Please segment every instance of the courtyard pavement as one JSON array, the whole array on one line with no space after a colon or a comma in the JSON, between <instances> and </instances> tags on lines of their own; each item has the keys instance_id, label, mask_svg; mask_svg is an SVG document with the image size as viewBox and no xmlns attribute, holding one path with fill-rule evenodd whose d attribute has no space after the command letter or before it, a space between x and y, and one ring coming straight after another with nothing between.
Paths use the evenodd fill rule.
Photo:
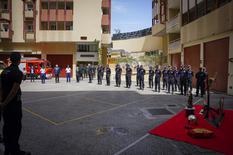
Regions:
<instances>
[{"instance_id":1,"label":"courtyard pavement","mask_svg":"<svg viewBox=\"0 0 233 155\"><path fill-rule=\"evenodd\" d=\"M33 83L26 81L22 83L21 87L22 91L23 109L23 126L20 143L23 150L31 151L33 155L130 155L145 155L170 154L174 155L193 154L219 154L219 153L182 142L167 139L148 134L148 131L164 122L180 111L184 108L188 100L187 96L178 95L178 91L173 95L164 92L158 93L149 88L147 82L143 91L138 89L133 81L132 88L125 88L124 80L121 87L115 87L113 81L110 86L106 86L105 79L102 85L98 85L96 80L89 84L87 78L77 84L74 79L70 83L66 83L65 79L60 79L60 83L55 84L54 79L52 79L43 84L38 79ZM225 109L233 109L233 97L222 94L217 94L211 93L211 104L217 104L221 96L225 96ZM165 115L150 115L147 109L158 109L159 107L171 112ZM202 98L194 98L194 103L202 102ZM3 154L3 147L0 143L0 154Z\"/></svg>"}]
</instances>

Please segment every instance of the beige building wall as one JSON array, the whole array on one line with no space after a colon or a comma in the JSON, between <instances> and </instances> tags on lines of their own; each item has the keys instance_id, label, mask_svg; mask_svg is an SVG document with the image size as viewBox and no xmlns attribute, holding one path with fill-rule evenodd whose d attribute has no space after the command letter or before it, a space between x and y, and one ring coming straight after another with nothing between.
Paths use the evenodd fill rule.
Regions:
<instances>
[{"instance_id":1,"label":"beige building wall","mask_svg":"<svg viewBox=\"0 0 233 155\"><path fill-rule=\"evenodd\" d=\"M124 49L125 51L132 52L139 52L144 51L144 52L148 51L161 50L163 49L163 45L162 38L160 37L154 37L150 35L148 36L137 38L130 39L124 40L113 40L113 49Z\"/></svg>"},{"instance_id":2,"label":"beige building wall","mask_svg":"<svg viewBox=\"0 0 233 155\"><path fill-rule=\"evenodd\" d=\"M200 18L186 25L181 28L181 43L185 44L191 42L208 37L216 35L222 33L232 30L233 30L233 1L228 4L219 8Z\"/></svg>"},{"instance_id":3,"label":"beige building wall","mask_svg":"<svg viewBox=\"0 0 233 155\"><path fill-rule=\"evenodd\" d=\"M13 31L12 42L17 42L15 43L21 42L25 42L23 36L24 35L23 32L23 1L21 0L12 0L12 29Z\"/></svg>"},{"instance_id":4,"label":"beige building wall","mask_svg":"<svg viewBox=\"0 0 233 155\"><path fill-rule=\"evenodd\" d=\"M200 58L201 62L200 66L203 66L204 58L204 43L224 38L229 37L229 51L228 72L228 84L227 93L231 95L233 95L233 62L230 62L230 59L233 58L233 1L223 6L196 20L186 25L181 28L181 40L182 48L188 47L193 45L200 44ZM182 60L184 59L183 56L183 50L182 53Z\"/></svg>"},{"instance_id":5,"label":"beige building wall","mask_svg":"<svg viewBox=\"0 0 233 155\"><path fill-rule=\"evenodd\" d=\"M41 41L45 42L49 42L53 41L58 42L64 41L69 42L76 41L81 41L80 37L85 35L88 39L83 41L92 41L96 40L101 41L101 27L102 9L101 11L102 0L74 0L73 11L73 30L71 31L47 31L49 30L43 31L39 30L39 24L40 26L39 19L39 15L37 15L36 40L37 42L41 42ZM39 1L37 1L37 10L39 10Z\"/></svg>"}]
</instances>

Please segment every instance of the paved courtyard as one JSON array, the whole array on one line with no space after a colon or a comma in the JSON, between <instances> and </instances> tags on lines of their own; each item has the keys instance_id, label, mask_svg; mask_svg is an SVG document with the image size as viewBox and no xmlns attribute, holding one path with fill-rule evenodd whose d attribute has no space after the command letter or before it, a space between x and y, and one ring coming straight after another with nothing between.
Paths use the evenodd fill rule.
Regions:
<instances>
[{"instance_id":1,"label":"paved courtyard","mask_svg":"<svg viewBox=\"0 0 233 155\"><path fill-rule=\"evenodd\" d=\"M20 141L22 149L31 151L33 155L116 155L120 154L135 155L170 154L218 154L218 153L185 143L167 139L148 134L148 131L159 125L167 120L184 108L187 101L187 97L178 95L178 92L173 95L163 92L159 94L153 91L149 88L147 83L144 91L138 90L133 81L132 88L125 88L125 84L124 80L120 88L114 86L115 83L111 83L111 86L106 86L104 80L102 85L97 85L96 79L90 84L86 78L78 84L74 80L67 84L63 78L59 84L55 84L54 79L46 81L46 84L41 84L39 80L32 84L29 81L23 82L21 87L23 92L22 98L23 102L23 128ZM221 94L211 94L211 103L216 104L221 96L225 96L225 109L233 109L233 97ZM164 114L154 116L149 114L148 109L157 109L159 108L169 112ZM195 98L193 103L202 102L201 98ZM3 146L0 144L0 154L3 154Z\"/></svg>"}]
</instances>

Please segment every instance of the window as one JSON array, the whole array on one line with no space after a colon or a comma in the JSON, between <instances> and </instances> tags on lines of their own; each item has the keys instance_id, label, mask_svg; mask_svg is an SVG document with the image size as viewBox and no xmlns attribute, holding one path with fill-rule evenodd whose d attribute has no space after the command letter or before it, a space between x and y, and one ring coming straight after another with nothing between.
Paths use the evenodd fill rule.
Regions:
<instances>
[{"instance_id":1,"label":"window","mask_svg":"<svg viewBox=\"0 0 233 155\"><path fill-rule=\"evenodd\" d=\"M204 15L205 13L205 5L203 0L197 0L197 17L200 17Z\"/></svg>"},{"instance_id":2,"label":"window","mask_svg":"<svg viewBox=\"0 0 233 155\"><path fill-rule=\"evenodd\" d=\"M66 2L66 10L73 10L73 2Z\"/></svg>"},{"instance_id":3,"label":"window","mask_svg":"<svg viewBox=\"0 0 233 155\"><path fill-rule=\"evenodd\" d=\"M60 9L64 10L65 8L65 3L63 2L58 2L58 9Z\"/></svg>"},{"instance_id":4,"label":"window","mask_svg":"<svg viewBox=\"0 0 233 155\"><path fill-rule=\"evenodd\" d=\"M66 30L73 30L73 22L66 22Z\"/></svg>"},{"instance_id":5,"label":"window","mask_svg":"<svg viewBox=\"0 0 233 155\"><path fill-rule=\"evenodd\" d=\"M49 26L49 30L56 30L57 29L56 22L50 22Z\"/></svg>"},{"instance_id":6,"label":"window","mask_svg":"<svg viewBox=\"0 0 233 155\"><path fill-rule=\"evenodd\" d=\"M41 22L41 30L48 30L48 22Z\"/></svg>"},{"instance_id":7,"label":"window","mask_svg":"<svg viewBox=\"0 0 233 155\"><path fill-rule=\"evenodd\" d=\"M4 10L8 10L8 0L1 0L0 3L0 9Z\"/></svg>"},{"instance_id":8,"label":"window","mask_svg":"<svg viewBox=\"0 0 233 155\"><path fill-rule=\"evenodd\" d=\"M25 6L25 10L32 11L33 9L33 3L32 2L28 2Z\"/></svg>"},{"instance_id":9,"label":"window","mask_svg":"<svg viewBox=\"0 0 233 155\"><path fill-rule=\"evenodd\" d=\"M109 13L109 9L108 8L104 8L102 9L103 15L108 15Z\"/></svg>"},{"instance_id":10,"label":"window","mask_svg":"<svg viewBox=\"0 0 233 155\"><path fill-rule=\"evenodd\" d=\"M33 21L26 21L25 24L25 31L28 32L33 32Z\"/></svg>"},{"instance_id":11,"label":"window","mask_svg":"<svg viewBox=\"0 0 233 155\"><path fill-rule=\"evenodd\" d=\"M160 23L164 24L167 20L167 5L166 0L161 0L160 4L161 2L160 7Z\"/></svg>"},{"instance_id":12,"label":"window","mask_svg":"<svg viewBox=\"0 0 233 155\"><path fill-rule=\"evenodd\" d=\"M2 23L0 29L1 27L1 31L7 32L9 29L9 24L7 23Z\"/></svg>"},{"instance_id":13,"label":"window","mask_svg":"<svg viewBox=\"0 0 233 155\"><path fill-rule=\"evenodd\" d=\"M216 0L207 0L207 13L210 12L216 8L216 3L217 5Z\"/></svg>"},{"instance_id":14,"label":"window","mask_svg":"<svg viewBox=\"0 0 233 155\"><path fill-rule=\"evenodd\" d=\"M188 10L188 0L182 0L182 4L183 8L182 6L182 12L183 14L187 12Z\"/></svg>"},{"instance_id":15,"label":"window","mask_svg":"<svg viewBox=\"0 0 233 155\"><path fill-rule=\"evenodd\" d=\"M189 0L189 22L190 22L196 19L196 10L195 1L191 0Z\"/></svg>"},{"instance_id":16,"label":"window","mask_svg":"<svg viewBox=\"0 0 233 155\"><path fill-rule=\"evenodd\" d=\"M58 28L56 29L60 30L64 30L64 22L57 22L57 23Z\"/></svg>"},{"instance_id":17,"label":"window","mask_svg":"<svg viewBox=\"0 0 233 155\"><path fill-rule=\"evenodd\" d=\"M55 2L49 2L49 9L56 9L57 7L57 3Z\"/></svg>"},{"instance_id":18,"label":"window","mask_svg":"<svg viewBox=\"0 0 233 155\"><path fill-rule=\"evenodd\" d=\"M107 25L103 26L102 27L102 32L103 34L107 34L110 33L109 28L109 26L105 26Z\"/></svg>"},{"instance_id":19,"label":"window","mask_svg":"<svg viewBox=\"0 0 233 155\"><path fill-rule=\"evenodd\" d=\"M48 9L48 2L43 2L41 3L42 9Z\"/></svg>"}]
</instances>

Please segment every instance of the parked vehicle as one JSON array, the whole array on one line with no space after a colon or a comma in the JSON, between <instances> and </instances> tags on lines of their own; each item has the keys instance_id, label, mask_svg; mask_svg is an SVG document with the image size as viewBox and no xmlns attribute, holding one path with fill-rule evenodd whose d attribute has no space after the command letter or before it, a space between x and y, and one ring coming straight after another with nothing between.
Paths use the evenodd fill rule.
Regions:
<instances>
[{"instance_id":1,"label":"parked vehicle","mask_svg":"<svg viewBox=\"0 0 233 155\"><path fill-rule=\"evenodd\" d=\"M35 58L23 58L22 57L21 62L19 66L19 67L22 72L24 67L26 70L26 74L28 78L30 75L30 66L33 66L34 68L34 73L36 78L40 78L40 70L42 66L44 66L46 71L46 78L48 79L52 78L52 72L53 68L52 70L51 64L48 60Z\"/></svg>"}]
</instances>

